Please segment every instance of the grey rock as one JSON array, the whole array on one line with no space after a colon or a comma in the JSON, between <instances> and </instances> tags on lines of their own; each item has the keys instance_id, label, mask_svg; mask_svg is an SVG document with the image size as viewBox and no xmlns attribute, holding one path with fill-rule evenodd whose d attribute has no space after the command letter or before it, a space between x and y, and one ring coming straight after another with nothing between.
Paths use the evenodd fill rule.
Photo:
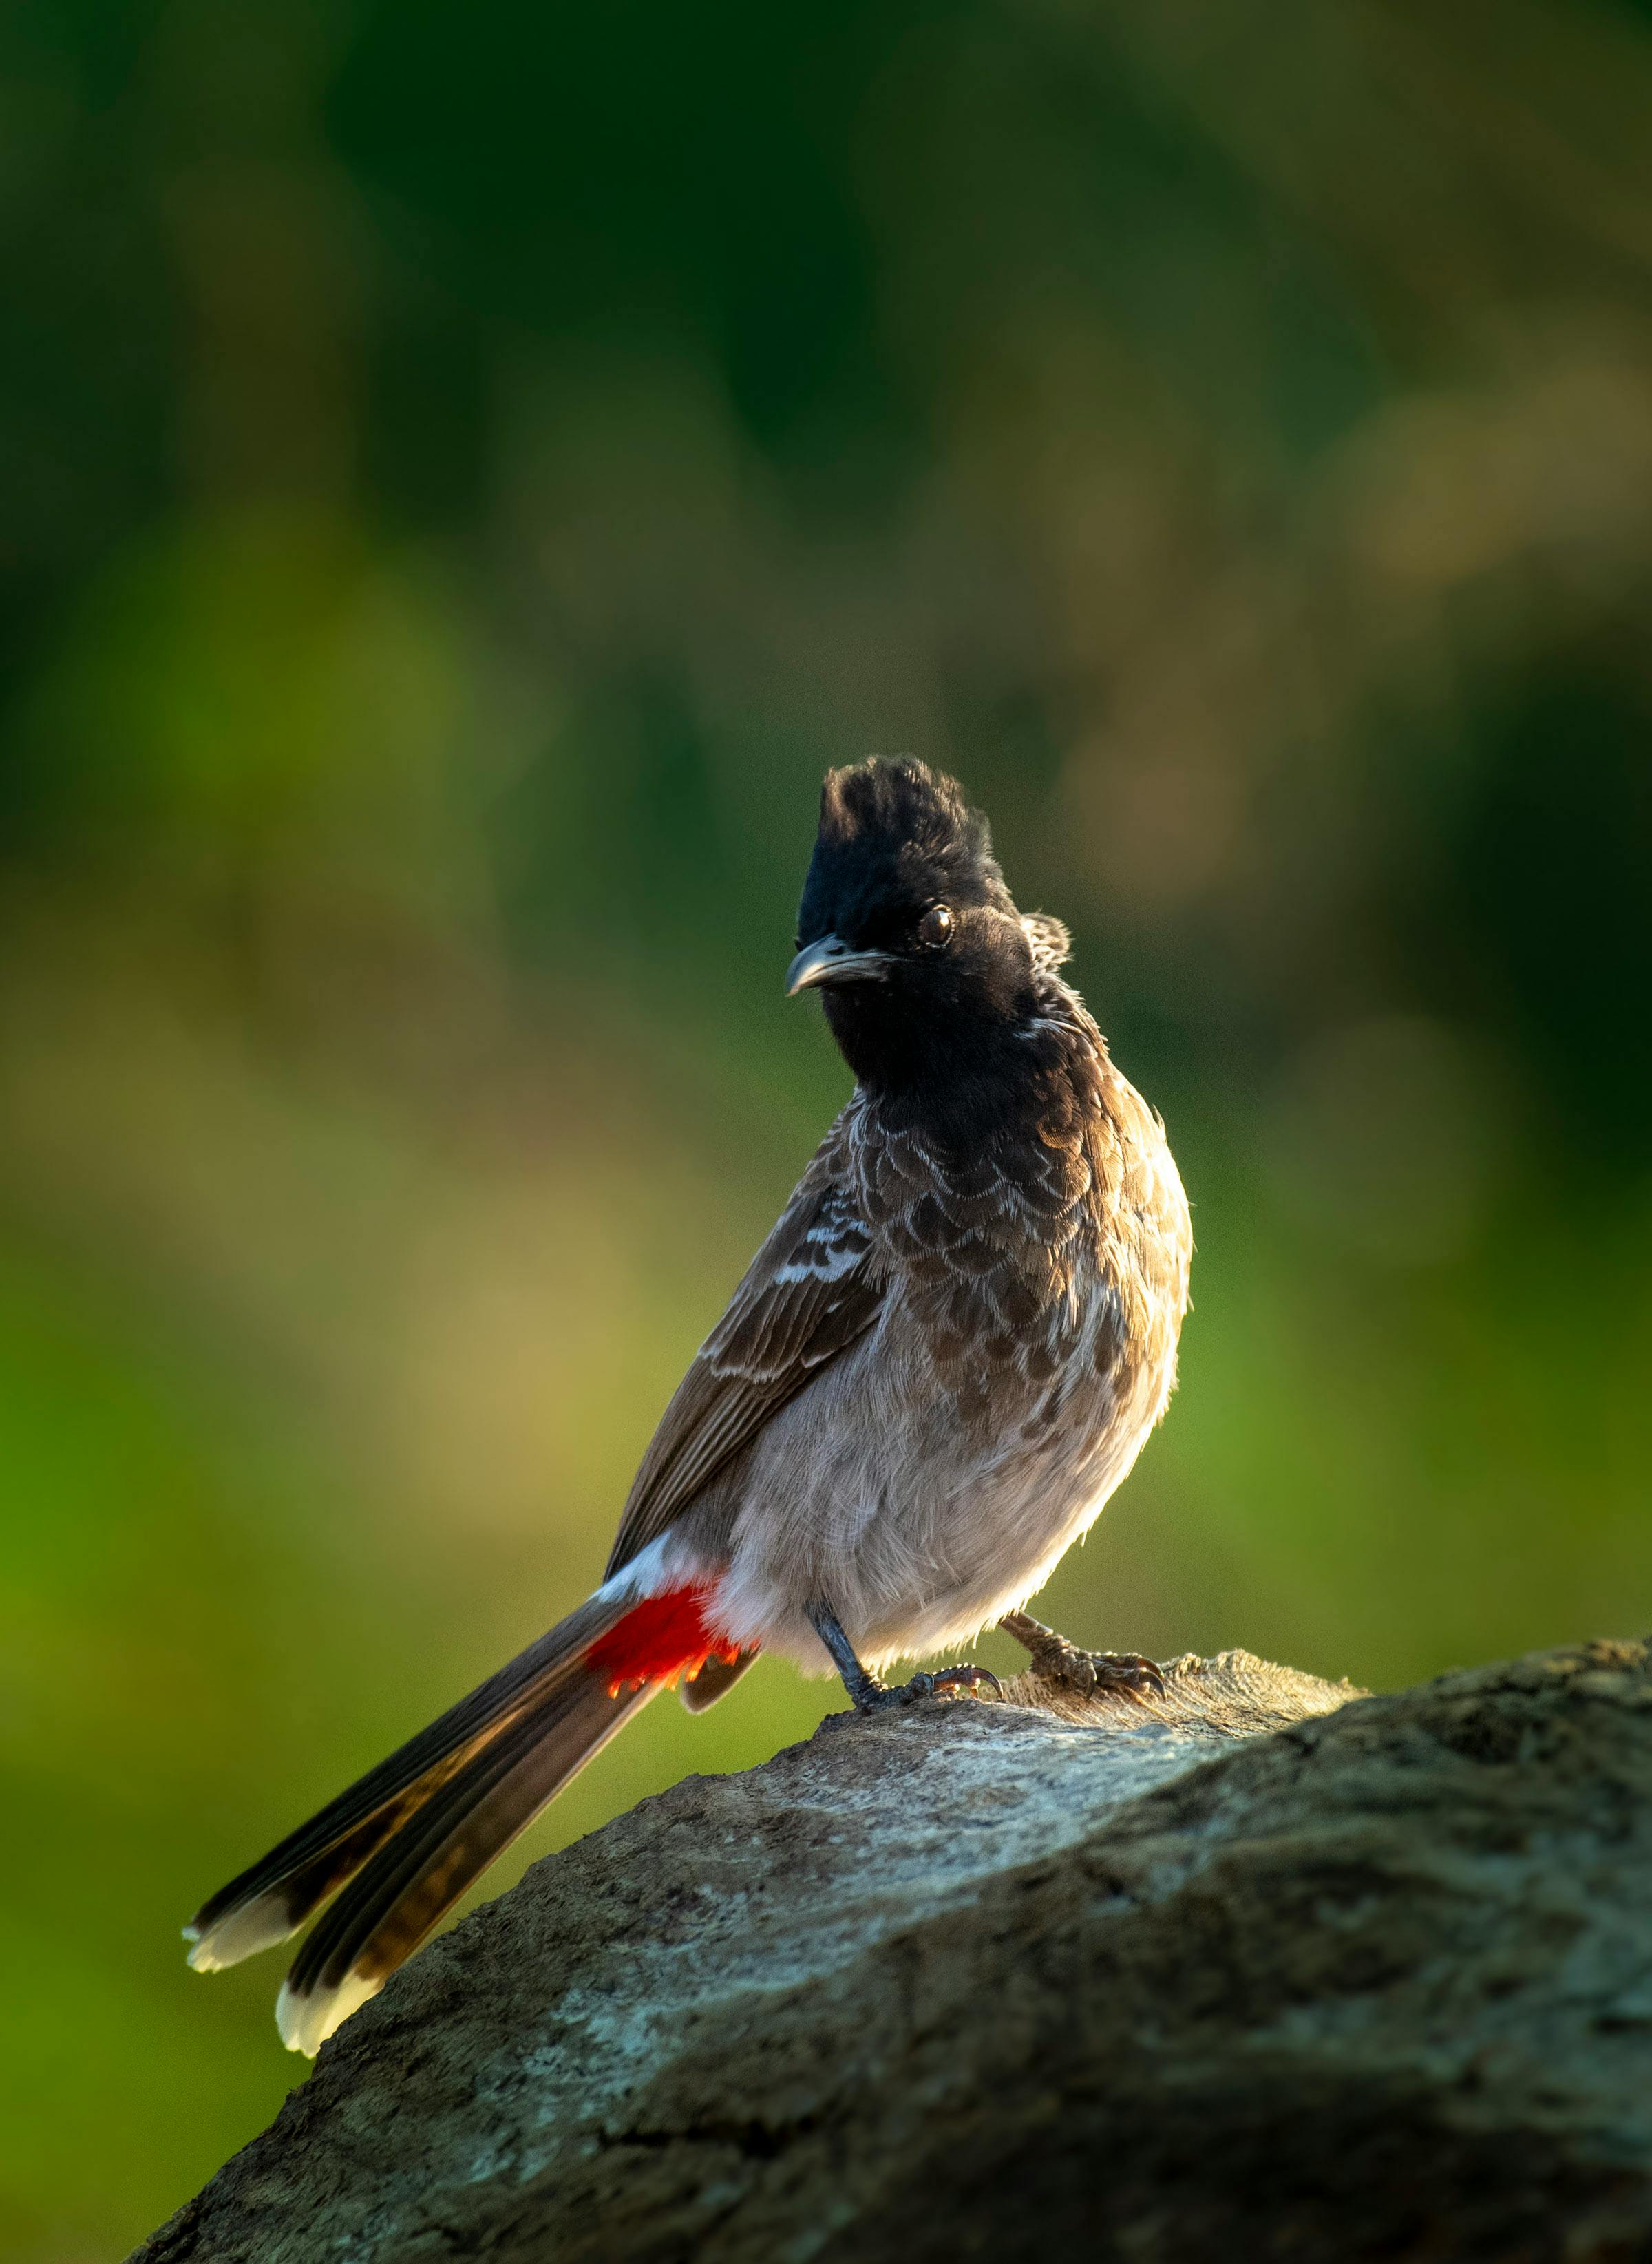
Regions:
<instances>
[{"instance_id":1,"label":"grey rock","mask_svg":"<svg viewBox=\"0 0 1652 2264\"><path fill-rule=\"evenodd\" d=\"M423 1954L340 2033L275 2122L139 2253L145 2264L395 2264L449 2257L575 2264L1040 2258L1076 2247L1107 2264L1193 2264L1207 2256L1351 2264L1368 2258L1618 2264L1652 2257L1652 1673L1646 1644L1602 1644L1451 1677L1401 1695L1370 1698L1238 1654L1175 1663L1163 1704L1073 1700L1023 1677L1003 1704L938 1702L866 1722L836 1716L809 1742L742 1776L690 1779L552 1859Z\"/></svg>"}]
</instances>

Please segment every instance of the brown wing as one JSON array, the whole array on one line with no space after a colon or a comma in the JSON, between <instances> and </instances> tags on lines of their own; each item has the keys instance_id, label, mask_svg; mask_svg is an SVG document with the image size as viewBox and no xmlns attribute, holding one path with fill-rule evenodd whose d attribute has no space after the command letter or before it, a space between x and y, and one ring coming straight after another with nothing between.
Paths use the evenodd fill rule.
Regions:
<instances>
[{"instance_id":1,"label":"brown wing","mask_svg":"<svg viewBox=\"0 0 1652 2264\"><path fill-rule=\"evenodd\" d=\"M665 1530L723 1465L755 1436L765 1420L873 1324L885 1290L869 1266L871 1237L851 1191L848 1156L851 1104L833 1127L736 1291L721 1321L700 1349L665 1411L631 1489L607 1570L610 1578Z\"/></svg>"},{"instance_id":2,"label":"brown wing","mask_svg":"<svg viewBox=\"0 0 1652 2264\"><path fill-rule=\"evenodd\" d=\"M722 1319L702 1346L665 1411L632 1487L607 1569L610 1577L665 1531L718 1470L757 1433L764 1421L876 1320L885 1288L868 1266L871 1237L851 1193L848 1158L851 1111L845 1111L826 1138L737 1289Z\"/></svg>"}]
</instances>

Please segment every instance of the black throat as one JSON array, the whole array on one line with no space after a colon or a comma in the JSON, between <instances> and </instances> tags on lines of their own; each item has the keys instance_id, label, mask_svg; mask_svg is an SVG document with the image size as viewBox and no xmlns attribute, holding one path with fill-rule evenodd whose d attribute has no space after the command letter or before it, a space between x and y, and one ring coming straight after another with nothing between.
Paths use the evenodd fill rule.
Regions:
<instances>
[{"instance_id":1,"label":"black throat","mask_svg":"<svg viewBox=\"0 0 1652 2264\"><path fill-rule=\"evenodd\" d=\"M1012 1018L953 1006L944 1012L923 1012L895 985L867 983L827 990L823 1002L829 1025L846 1062L890 1128L917 1130L951 1152L964 1154L1036 1129L1054 1102L1059 1114L1070 1104L1071 1073L1067 1057L1080 1034L1040 1013L1040 999L1031 988Z\"/></svg>"}]
</instances>

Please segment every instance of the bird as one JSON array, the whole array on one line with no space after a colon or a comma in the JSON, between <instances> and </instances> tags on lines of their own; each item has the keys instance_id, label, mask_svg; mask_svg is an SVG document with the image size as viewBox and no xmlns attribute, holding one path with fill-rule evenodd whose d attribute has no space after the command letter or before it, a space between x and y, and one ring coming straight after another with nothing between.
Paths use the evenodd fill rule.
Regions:
<instances>
[{"instance_id":1,"label":"bird","mask_svg":"<svg viewBox=\"0 0 1652 2264\"><path fill-rule=\"evenodd\" d=\"M1061 971L1072 946L1060 919L1016 909L983 816L953 778L913 758L873 758L827 773L785 991L818 998L854 1089L666 1408L632 1484L601 1584L569 1615L211 1898L185 1929L192 1966L216 1970L293 1936L318 1913L277 1999L282 2040L309 2055L411 1955L470 1884L586 1762L662 1689L676 1685L692 1712L714 1704L764 1651L841 1680L858 1714L1001 1689L995 1676L967 1661L890 1684L892 1665L963 1649L995 1623L1019 1641L1039 1674L1152 1702L1161 1673L1141 1654L1084 1651L1024 1609L1131 1469L1172 1393L1193 1247L1188 1205L1162 1121L1114 1065L1098 1025Z\"/></svg>"}]
</instances>

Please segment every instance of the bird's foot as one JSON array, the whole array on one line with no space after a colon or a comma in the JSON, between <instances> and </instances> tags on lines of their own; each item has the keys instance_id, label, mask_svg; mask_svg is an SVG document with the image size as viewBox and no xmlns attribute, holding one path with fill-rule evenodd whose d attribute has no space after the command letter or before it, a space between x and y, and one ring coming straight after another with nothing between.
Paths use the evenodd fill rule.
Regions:
<instances>
[{"instance_id":1,"label":"bird's foot","mask_svg":"<svg viewBox=\"0 0 1652 2264\"><path fill-rule=\"evenodd\" d=\"M808 1607L808 1616L837 1670L858 1715L880 1712L936 1695L963 1690L973 1692L988 1684L1001 1700L1004 1693L997 1679L989 1670L967 1663L953 1665L932 1673L921 1673L906 1684L890 1687L863 1665L832 1609L822 1600Z\"/></svg>"},{"instance_id":2,"label":"bird's foot","mask_svg":"<svg viewBox=\"0 0 1652 2264\"><path fill-rule=\"evenodd\" d=\"M989 1687L1001 1701L1004 1694L998 1679L989 1670L972 1664L958 1664L933 1673L920 1673L903 1685L889 1687L868 1673L862 1687L852 1693L857 1711L870 1713L908 1705L930 1697L963 1692L974 1694L984 1685Z\"/></svg>"},{"instance_id":3,"label":"bird's foot","mask_svg":"<svg viewBox=\"0 0 1652 2264\"><path fill-rule=\"evenodd\" d=\"M1052 1634L1030 1651L1031 1670L1041 1679L1056 1682L1081 1694L1119 1694L1142 1703L1149 1694L1161 1700L1167 1694L1163 1673L1155 1662L1139 1654L1085 1651L1058 1635Z\"/></svg>"},{"instance_id":4,"label":"bird's foot","mask_svg":"<svg viewBox=\"0 0 1652 2264\"><path fill-rule=\"evenodd\" d=\"M1116 1693L1144 1704L1148 1694L1163 1699L1167 1694L1163 1672L1154 1662L1138 1654L1085 1651L1023 1611L1006 1613L998 1624L1026 1650L1033 1673L1043 1679L1060 1683L1083 1694Z\"/></svg>"}]
</instances>

